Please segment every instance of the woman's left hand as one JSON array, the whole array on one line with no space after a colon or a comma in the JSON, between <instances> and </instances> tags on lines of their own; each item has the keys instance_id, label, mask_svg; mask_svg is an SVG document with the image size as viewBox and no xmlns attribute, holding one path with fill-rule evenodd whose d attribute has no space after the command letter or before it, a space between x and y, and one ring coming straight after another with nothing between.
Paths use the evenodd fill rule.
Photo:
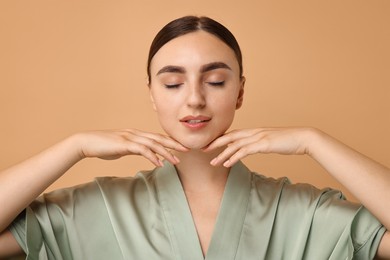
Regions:
<instances>
[{"instance_id":1,"label":"woman's left hand","mask_svg":"<svg viewBox=\"0 0 390 260\"><path fill-rule=\"evenodd\" d=\"M289 155L300 155L309 153L309 146L313 135L317 130L313 128L259 128L253 129L234 130L218 138L208 145L204 150L205 152L210 151L216 148L227 146L217 157L213 159L210 163L215 166L223 164L226 167L230 167L239 160L251 154L260 153L275 153Z\"/></svg>"},{"instance_id":2,"label":"woman's left hand","mask_svg":"<svg viewBox=\"0 0 390 260\"><path fill-rule=\"evenodd\" d=\"M213 166L222 165L226 167L230 167L239 160L250 154L259 153L275 153L289 155L308 154L315 160L337 180L342 184L390 231L390 202L384 198L390 198L390 169L376 162L317 129L311 128L259 128L257 129L235 130L225 134L215 140L203 150L206 152L218 148L226 147L219 155L210 162ZM376 256L383 259L390 259L390 232L386 231L382 239Z\"/></svg>"}]
</instances>

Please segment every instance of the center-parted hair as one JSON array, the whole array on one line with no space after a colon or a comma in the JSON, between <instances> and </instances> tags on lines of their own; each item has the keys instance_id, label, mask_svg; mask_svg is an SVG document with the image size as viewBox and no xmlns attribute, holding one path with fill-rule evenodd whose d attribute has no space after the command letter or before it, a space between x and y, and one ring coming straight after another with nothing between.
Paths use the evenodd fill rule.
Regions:
<instances>
[{"instance_id":1,"label":"center-parted hair","mask_svg":"<svg viewBox=\"0 0 390 260\"><path fill-rule=\"evenodd\" d=\"M168 42L180 36L193 32L199 31L201 30L209 33L217 37L221 40L234 51L237 60L239 65L239 72L241 77L243 73L242 60L242 56L240 48L238 43L233 34L224 26L218 22L210 18L202 16L201 17L193 16L185 16L174 20L170 22L161 29L157 34L152 42L150 47L149 54L147 62L147 68L148 82L151 83L150 67L151 61L154 56L159 50L163 46Z\"/></svg>"}]
</instances>

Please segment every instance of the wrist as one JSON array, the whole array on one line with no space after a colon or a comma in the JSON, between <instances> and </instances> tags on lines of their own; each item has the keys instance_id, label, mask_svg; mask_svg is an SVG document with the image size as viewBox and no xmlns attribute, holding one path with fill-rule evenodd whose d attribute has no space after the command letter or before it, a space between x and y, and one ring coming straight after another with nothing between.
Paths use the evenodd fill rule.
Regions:
<instances>
[{"instance_id":1,"label":"wrist","mask_svg":"<svg viewBox=\"0 0 390 260\"><path fill-rule=\"evenodd\" d=\"M66 138L64 141L72 152L76 161L79 161L86 158L86 157L83 151L83 147L82 142L83 144L83 138L81 133L75 133L77 134L73 134Z\"/></svg>"},{"instance_id":2,"label":"wrist","mask_svg":"<svg viewBox=\"0 0 390 260\"><path fill-rule=\"evenodd\" d=\"M310 156L313 157L313 156L320 145L321 141L325 136L325 133L318 129L314 128L307 128L305 132L305 153Z\"/></svg>"}]
</instances>

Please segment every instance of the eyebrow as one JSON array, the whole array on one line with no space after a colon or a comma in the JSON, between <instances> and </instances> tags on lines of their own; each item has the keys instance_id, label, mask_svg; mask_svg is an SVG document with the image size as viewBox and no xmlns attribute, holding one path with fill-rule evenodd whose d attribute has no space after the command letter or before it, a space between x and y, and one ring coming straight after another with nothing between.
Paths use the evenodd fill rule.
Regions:
<instances>
[{"instance_id":1,"label":"eyebrow","mask_svg":"<svg viewBox=\"0 0 390 260\"><path fill-rule=\"evenodd\" d=\"M187 71L184 68L184 67L169 65L168 66L164 66L163 68L158 71L156 75L158 75L164 73L179 73L183 74Z\"/></svg>"},{"instance_id":2,"label":"eyebrow","mask_svg":"<svg viewBox=\"0 0 390 260\"><path fill-rule=\"evenodd\" d=\"M231 69L226 63L222 62L211 62L213 63L206 64L201 67L200 72L202 72L202 73L217 69L226 69L231 70Z\"/></svg>"},{"instance_id":3,"label":"eyebrow","mask_svg":"<svg viewBox=\"0 0 390 260\"><path fill-rule=\"evenodd\" d=\"M226 69L231 70L231 69L226 63L222 62L214 62L203 65L201 68L200 71L202 73L217 69ZM169 65L164 67L158 71L156 75L158 75L164 73L178 73L183 74L186 72L185 68L180 66Z\"/></svg>"}]
</instances>

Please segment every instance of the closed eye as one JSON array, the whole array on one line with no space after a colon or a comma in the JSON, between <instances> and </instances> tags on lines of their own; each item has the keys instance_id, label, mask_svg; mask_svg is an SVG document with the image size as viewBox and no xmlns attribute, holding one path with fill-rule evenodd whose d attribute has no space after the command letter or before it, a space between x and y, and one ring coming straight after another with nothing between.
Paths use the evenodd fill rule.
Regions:
<instances>
[{"instance_id":1,"label":"closed eye","mask_svg":"<svg viewBox=\"0 0 390 260\"><path fill-rule=\"evenodd\" d=\"M225 81L218 81L214 82L207 82L209 85L214 86L224 86Z\"/></svg>"},{"instance_id":2,"label":"closed eye","mask_svg":"<svg viewBox=\"0 0 390 260\"><path fill-rule=\"evenodd\" d=\"M177 88L182 84L165 84L165 87L169 89L176 88Z\"/></svg>"}]
</instances>

